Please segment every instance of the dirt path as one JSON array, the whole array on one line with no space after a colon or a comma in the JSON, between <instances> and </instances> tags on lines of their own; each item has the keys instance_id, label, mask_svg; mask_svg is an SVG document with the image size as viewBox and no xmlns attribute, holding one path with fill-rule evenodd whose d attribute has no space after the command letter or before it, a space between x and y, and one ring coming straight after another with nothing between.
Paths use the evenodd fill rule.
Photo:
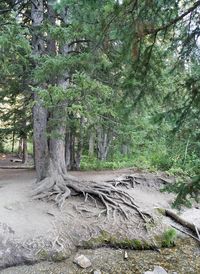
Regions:
<instances>
[{"instance_id":1,"label":"dirt path","mask_svg":"<svg viewBox=\"0 0 200 274\"><path fill-rule=\"evenodd\" d=\"M24 170L12 170L0 169L0 252L1 256L0 261L0 268L12 265L32 262L45 259L61 259L69 256L75 251L77 246L82 246L82 243L98 236L101 231L106 231L113 234L134 239L149 240L152 236L165 230L168 223L168 219L163 219L160 223L155 212L155 207L160 207L169 208L174 196L158 191L164 182L157 178L165 175L161 174L158 175L138 172L130 169L126 169L114 171L70 172L71 174L83 180L90 180L99 182L111 180L125 174L129 175L133 173L140 177L139 182L135 187L127 190L134 198L137 205L144 211L152 215L159 224L158 226L148 230L148 234L143 228L136 214L130 223L119 217L115 223L112 219L107 219L102 214L98 219L97 217L101 209L101 205L95 206L94 201L87 201L87 207L83 199L79 197L74 197L67 200L65 205L61 211L52 203L47 203L44 201L33 200L30 195L35 179L35 172ZM196 222L200 222L200 212L198 207L184 212L184 217Z\"/></svg>"}]
</instances>

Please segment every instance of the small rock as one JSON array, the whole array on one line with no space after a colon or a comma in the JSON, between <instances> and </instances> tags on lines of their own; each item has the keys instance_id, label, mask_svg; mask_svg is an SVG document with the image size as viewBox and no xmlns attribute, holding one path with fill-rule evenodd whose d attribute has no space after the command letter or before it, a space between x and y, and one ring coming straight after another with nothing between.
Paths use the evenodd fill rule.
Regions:
<instances>
[{"instance_id":1,"label":"small rock","mask_svg":"<svg viewBox=\"0 0 200 274\"><path fill-rule=\"evenodd\" d=\"M159 266L155 266L154 268L154 272L153 270L154 274L167 274L167 273L164 268L163 268Z\"/></svg>"},{"instance_id":2,"label":"small rock","mask_svg":"<svg viewBox=\"0 0 200 274\"><path fill-rule=\"evenodd\" d=\"M124 259L128 259L128 254L126 250L124 253Z\"/></svg>"},{"instance_id":3,"label":"small rock","mask_svg":"<svg viewBox=\"0 0 200 274\"><path fill-rule=\"evenodd\" d=\"M153 271L147 271L143 273L146 274L167 274L167 273L164 268L163 268L159 266L155 266Z\"/></svg>"},{"instance_id":4,"label":"small rock","mask_svg":"<svg viewBox=\"0 0 200 274\"><path fill-rule=\"evenodd\" d=\"M93 274L101 274L101 272L98 268L97 270L94 270Z\"/></svg>"},{"instance_id":5,"label":"small rock","mask_svg":"<svg viewBox=\"0 0 200 274\"><path fill-rule=\"evenodd\" d=\"M91 266L92 265L90 260L88 258L81 254L82 255L77 255L74 259L74 263L78 264L79 266L83 268L87 268Z\"/></svg>"}]
</instances>

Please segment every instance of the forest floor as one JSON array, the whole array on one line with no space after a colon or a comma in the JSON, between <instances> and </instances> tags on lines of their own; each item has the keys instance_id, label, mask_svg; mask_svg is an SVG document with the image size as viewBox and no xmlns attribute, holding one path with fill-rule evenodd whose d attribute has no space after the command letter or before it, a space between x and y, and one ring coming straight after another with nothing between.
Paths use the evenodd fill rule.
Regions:
<instances>
[{"instance_id":1,"label":"forest floor","mask_svg":"<svg viewBox=\"0 0 200 274\"><path fill-rule=\"evenodd\" d=\"M163 173L153 174L132 169L80 172L70 172L70 174L82 180L89 181L95 181L99 183L111 180L123 176L133 174L137 178L137 182L134 187L126 190L134 199L135 202L142 211L150 214L154 220L154 224L150 223L145 226L136 213L130 221L120 216L115 220L112 215L106 218L103 214L99 214L102 210L100 202L95 203L92 199L85 202L83 198L77 196L68 199L61 210L56 207L54 203L39 200L35 200L31 197L31 193L35 180L35 173L33 170L13 169L0 169L0 269L10 266L24 263L28 264L43 260L53 260L58 261L68 257L77 252L78 248L93 248L105 246L113 246L129 248L129 244L134 244L128 239L134 239L142 241L137 248L145 247L145 243L155 243L155 236L160 235L173 223L169 218L161 216L154 208L169 208L175 196L160 192L160 188L166 184L171 178ZM200 226L200 208L197 206L190 209L183 209L180 214L186 219Z\"/></svg>"}]
</instances>

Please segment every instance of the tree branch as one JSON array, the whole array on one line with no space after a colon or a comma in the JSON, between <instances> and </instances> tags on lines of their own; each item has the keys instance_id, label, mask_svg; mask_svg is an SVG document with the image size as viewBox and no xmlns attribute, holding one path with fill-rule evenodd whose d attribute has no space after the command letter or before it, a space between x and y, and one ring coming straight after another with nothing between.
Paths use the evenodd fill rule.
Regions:
<instances>
[{"instance_id":1,"label":"tree branch","mask_svg":"<svg viewBox=\"0 0 200 274\"><path fill-rule=\"evenodd\" d=\"M190 8L185 12L179 16L172 20L168 23L155 29L146 30L145 33L145 35L158 33L158 32L166 29L175 24L181 20L186 16L199 7L200 7L200 0L198 1Z\"/></svg>"}]
</instances>

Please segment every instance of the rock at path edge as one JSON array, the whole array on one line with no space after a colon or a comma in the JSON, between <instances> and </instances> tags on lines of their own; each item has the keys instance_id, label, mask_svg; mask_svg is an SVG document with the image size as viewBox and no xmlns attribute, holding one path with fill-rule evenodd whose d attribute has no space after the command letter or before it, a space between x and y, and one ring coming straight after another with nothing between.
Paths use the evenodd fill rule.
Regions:
<instances>
[{"instance_id":1,"label":"rock at path edge","mask_svg":"<svg viewBox=\"0 0 200 274\"><path fill-rule=\"evenodd\" d=\"M147 271L143 273L146 274L167 274L167 273L164 268L163 268L159 266L155 266L153 271Z\"/></svg>"},{"instance_id":2,"label":"rock at path edge","mask_svg":"<svg viewBox=\"0 0 200 274\"><path fill-rule=\"evenodd\" d=\"M74 263L75 263L81 267L83 268L87 268L91 266L92 265L90 260L85 256L81 254L82 255L77 255L74 259Z\"/></svg>"}]
</instances>

